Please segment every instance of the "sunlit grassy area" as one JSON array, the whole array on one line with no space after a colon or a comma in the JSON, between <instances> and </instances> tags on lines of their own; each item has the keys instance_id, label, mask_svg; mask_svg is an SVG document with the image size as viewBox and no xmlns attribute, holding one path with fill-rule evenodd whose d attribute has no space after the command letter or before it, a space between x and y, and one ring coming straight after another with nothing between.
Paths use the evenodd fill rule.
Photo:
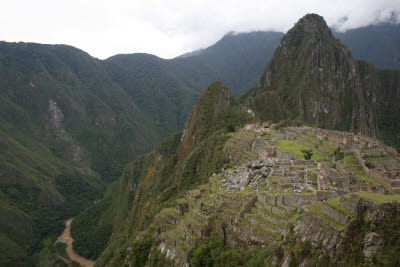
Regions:
<instances>
[{"instance_id":1,"label":"sunlit grassy area","mask_svg":"<svg viewBox=\"0 0 400 267\"><path fill-rule=\"evenodd\" d=\"M380 185L387 186L387 185L379 181L374 179L374 178L369 176L365 174L361 171L353 171L354 174L362 180L365 180L375 185Z\"/></svg>"},{"instance_id":2,"label":"sunlit grassy area","mask_svg":"<svg viewBox=\"0 0 400 267\"><path fill-rule=\"evenodd\" d=\"M308 150L313 148L310 148L310 147L292 140L278 140L276 147L279 150L283 152L287 152L292 154L296 156L300 159L304 159L304 154L300 151L303 150ZM313 160L326 159L323 155L316 153L314 148L313 154L314 153L311 159Z\"/></svg>"}]
</instances>

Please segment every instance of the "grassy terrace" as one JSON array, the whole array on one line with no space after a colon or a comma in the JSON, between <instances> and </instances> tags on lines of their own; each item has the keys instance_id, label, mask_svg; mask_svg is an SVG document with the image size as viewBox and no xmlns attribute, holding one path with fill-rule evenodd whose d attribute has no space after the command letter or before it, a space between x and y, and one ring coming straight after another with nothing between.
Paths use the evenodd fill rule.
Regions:
<instances>
[{"instance_id":1,"label":"grassy terrace","mask_svg":"<svg viewBox=\"0 0 400 267\"><path fill-rule=\"evenodd\" d=\"M381 203L388 202L400 202L400 195L385 195L377 193L367 192L357 192L353 194L357 196L359 196L358 197L374 201L375 202Z\"/></svg>"},{"instance_id":2,"label":"grassy terrace","mask_svg":"<svg viewBox=\"0 0 400 267\"><path fill-rule=\"evenodd\" d=\"M290 140L278 140L278 141L275 147L281 151L290 153L294 155L300 159L304 159L303 152L302 154L301 150L306 149L304 150L313 149L312 148L303 144ZM313 154L314 153L311 159L312 160L321 160L326 158L323 155L316 153L314 148Z\"/></svg>"},{"instance_id":3,"label":"grassy terrace","mask_svg":"<svg viewBox=\"0 0 400 267\"><path fill-rule=\"evenodd\" d=\"M317 202L319 203L315 203L307 206L304 208L311 213L321 218L326 221L333 226L337 228L344 228L345 226L337 222L321 212L321 208L322 204L321 202Z\"/></svg>"},{"instance_id":4,"label":"grassy terrace","mask_svg":"<svg viewBox=\"0 0 400 267\"><path fill-rule=\"evenodd\" d=\"M312 141L313 143L318 145L319 147L323 147L333 152L335 149L333 147L329 146L329 141L327 140L323 140L311 135L307 134L302 134L302 137ZM319 143L321 140L323 144L319 144Z\"/></svg>"},{"instance_id":5,"label":"grassy terrace","mask_svg":"<svg viewBox=\"0 0 400 267\"><path fill-rule=\"evenodd\" d=\"M343 214L351 216L354 216L354 214L349 210L339 205L339 198L334 198L336 199L331 199L326 201L325 203L329 206Z\"/></svg>"},{"instance_id":6,"label":"grassy terrace","mask_svg":"<svg viewBox=\"0 0 400 267\"><path fill-rule=\"evenodd\" d=\"M325 141L329 143L329 142L328 140L324 140L320 139L315 136L308 134L302 134L302 136L306 137L306 138L314 140L315 143L315 141L317 142L322 141L326 142Z\"/></svg>"},{"instance_id":7,"label":"grassy terrace","mask_svg":"<svg viewBox=\"0 0 400 267\"><path fill-rule=\"evenodd\" d=\"M280 238L281 236L280 234L271 232L264 229L253 224L246 219L242 217L238 219L240 220L240 221L250 227L258 231L259 232L263 233L269 236L274 236L276 238Z\"/></svg>"},{"instance_id":8,"label":"grassy terrace","mask_svg":"<svg viewBox=\"0 0 400 267\"><path fill-rule=\"evenodd\" d=\"M370 182L371 183L375 185L380 185L387 186L387 185L379 181L374 179L374 178L367 175L362 172L364 171L353 171L352 173L361 179L361 180Z\"/></svg>"}]
</instances>

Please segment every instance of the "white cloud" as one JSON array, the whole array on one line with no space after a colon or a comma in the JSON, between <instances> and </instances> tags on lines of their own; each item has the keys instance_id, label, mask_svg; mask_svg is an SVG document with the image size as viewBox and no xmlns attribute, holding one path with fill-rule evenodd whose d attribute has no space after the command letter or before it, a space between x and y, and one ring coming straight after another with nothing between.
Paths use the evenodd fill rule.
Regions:
<instances>
[{"instance_id":1,"label":"white cloud","mask_svg":"<svg viewBox=\"0 0 400 267\"><path fill-rule=\"evenodd\" d=\"M152 0L134 1L116 0L112 1L98 0L94 1L84 0L39 0L35 1L25 0L2 0L0 15L0 38L6 41L25 41L45 43L63 43L72 45L82 49L99 58L105 58L118 53L129 53L142 52L151 53L167 59L186 52L211 45L229 31L240 32L258 30L288 31L296 21L307 13L317 13L324 16L328 24L342 31L371 24L390 20L400 22L400 0L336 0L332 1L320 0L239 0L185 0Z\"/></svg>"}]
</instances>

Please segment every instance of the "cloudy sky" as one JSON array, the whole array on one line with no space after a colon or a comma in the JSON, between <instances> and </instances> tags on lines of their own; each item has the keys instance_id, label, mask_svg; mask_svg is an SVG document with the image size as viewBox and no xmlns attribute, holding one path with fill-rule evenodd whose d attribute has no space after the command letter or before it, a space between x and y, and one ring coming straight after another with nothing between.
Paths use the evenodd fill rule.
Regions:
<instances>
[{"instance_id":1,"label":"cloudy sky","mask_svg":"<svg viewBox=\"0 0 400 267\"><path fill-rule=\"evenodd\" d=\"M390 20L400 22L400 0L237 0L107 0L1 0L0 11L0 40L12 42L17 41L72 45L84 50L93 56L103 59L118 53L127 53L146 52L165 58L172 58L186 52L206 47L213 44L229 31L242 32L261 30L288 31L298 19L307 13L317 13L323 16L329 25L342 31Z\"/></svg>"}]
</instances>

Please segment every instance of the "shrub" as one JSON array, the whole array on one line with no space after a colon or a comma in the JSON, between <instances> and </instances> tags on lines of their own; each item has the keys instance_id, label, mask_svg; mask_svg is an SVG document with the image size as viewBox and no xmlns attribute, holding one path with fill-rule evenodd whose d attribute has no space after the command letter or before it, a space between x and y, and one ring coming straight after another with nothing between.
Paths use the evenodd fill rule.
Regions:
<instances>
[{"instance_id":1,"label":"shrub","mask_svg":"<svg viewBox=\"0 0 400 267\"><path fill-rule=\"evenodd\" d=\"M312 149L308 150L304 150L306 149L300 151L304 154L304 159L306 160L310 160L313 154L312 151L313 151Z\"/></svg>"}]
</instances>

